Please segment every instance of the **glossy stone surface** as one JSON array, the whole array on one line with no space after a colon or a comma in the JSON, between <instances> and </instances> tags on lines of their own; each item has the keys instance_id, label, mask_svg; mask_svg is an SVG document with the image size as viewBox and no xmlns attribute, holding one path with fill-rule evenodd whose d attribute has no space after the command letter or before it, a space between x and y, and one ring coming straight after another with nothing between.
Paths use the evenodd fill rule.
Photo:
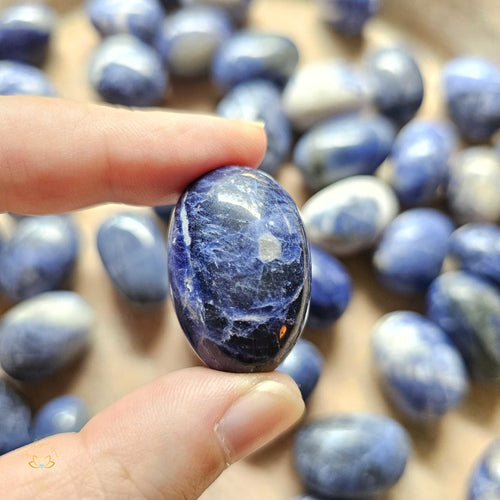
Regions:
<instances>
[{"instance_id":1,"label":"glossy stone surface","mask_svg":"<svg viewBox=\"0 0 500 500\"><path fill-rule=\"evenodd\" d=\"M340 179L357 175L372 174L388 156L391 150L395 134L394 128L389 120L381 116L367 117L353 115L337 117L316 126L302 136L295 147L293 161L299 167L307 185L311 190L316 191Z\"/></svg>"},{"instance_id":2,"label":"glossy stone surface","mask_svg":"<svg viewBox=\"0 0 500 500\"><path fill-rule=\"evenodd\" d=\"M459 57L448 62L443 68L443 88L449 114L459 129L464 138L473 141L483 142L489 139L500 126L500 69L487 60L477 57Z\"/></svg>"},{"instance_id":3,"label":"glossy stone surface","mask_svg":"<svg viewBox=\"0 0 500 500\"><path fill-rule=\"evenodd\" d=\"M455 150L457 143L456 131L450 123L418 119L409 123L399 132L394 143L389 169L388 180L402 204L409 206L424 205L437 199L438 191L447 179L449 161L451 153Z\"/></svg>"},{"instance_id":4,"label":"glossy stone surface","mask_svg":"<svg viewBox=\"0 0 500 500\"><path fill-rule=\"evenodd\" d=\"M368 57L365 66L366 76L374 96L375 105L381 113L399 123L404 123L411 119L419 109L422 103L424 95L424 85L421 73L418 65L412 54L402 47L398 46L390 46L377 50Z\"/></svg>"},{"instance_id":5,"label":"glossy stone surface","mask_svg":"<svg viewBox=\"0 0 500 500\"><path fill-rule=\"evenodd\" d=\"M318 0L321 18L338 32L350 35L357 35L361 34L367 21L377 13L380 8L381 0Z\"/></svg>"},{"instance_id":6,"label":"glossy stone surface","mask_svg":"<svg viewBox=\"0 0 500 500\"><path fill-rule=\"evenodd\" d=\"M158 217L160 217L163 221L168 223L170 221L170 217L175 207L175 204L172 204L168 205L163 205L154 207L154 211Z\"/></svg>"},{"instance_id":7,"label":"glossy stone surface","mask_svg":"<svg viewBox=\"0 0 500 500\"><path fill-rule=\"evenodd\" d=\"M267 174L244 167L222 167L206 174L188 187L176 206L168 237L168 257L172 296L177 316L188 339L196 352L209 367L225 371L241 372L268 371L274 369L288 354L296 342L303 328L310 296L311 278L310 254L302 222L295 204L282 187Z\"/></svg>"},{"instance_id":8,"label":"glossy stone surface","mask_svg":"<svg viewBox=\"0 0 500 500\"><path fill-rule=\"evenodd\" d=\"M480 457L473 470L469 482L469 486L467 500L495 500L500 498L500 439L496 439L491 443Z\"/></svg>"},{"instance_id":9,"label":"glossy stone surface","mask_svg":"<svg viewBox=\"0 0 500 500\"><path fill-rule=\"evenodd\" d=\"M99 228L97 236L97 246L101 259L109 277L118 290L129 300L141 304L152 304L159 303L165 300L169 290L166 247L163 236L154 218L146 214L122 212L108 217Z\"/></svg>"},{"instance_id":10,"label":"glossy stone surface","mask_svg":"<svg viewBox=\"0 0 500 500\"><path fill-rule=\"evenodd\" d=\"M0 365L6 373L17 379L25 381L36 381L48 377L75 359L85 348L94 319L94 313L90 305L76 293L67 291L52 291L37 296L22 302L11 309L4 315L0 324Z\"/></svg>"},{"instance_id":11,"label":"glossy stone surface","mask_svg":"<svg viewBox=\"0 0 500 500\"><path fill-rule=\"evenodd\" d=\"M449 239L454 229L454 224L448 216L437 210L428 208L418 208L406 211L395 218L387 227L373 257L373 262L378 278L383 285L396 293L411 294L425 291L433 280L439 275L449 247Z\"/></svg>"},{"instance_id":12,"label":"glossy stone surface","mask_svg":"<svg viewBox=\"0 0 500 500\"><path fill-rule=\"evenodd\" d=\"M326 328L335 322L345 311L350 301L352 288L352 281L344 266L334 257L315 245L311 245L310 249L311 253L312 271L311 300L307 325L313 328Z\"/></svg>"},{"instance_id":13,"label":"glossy stone surface","mask_svg":"<svg viewBox=\"0 0 500 500\"><path fill-rule=\"evenodd\" d=\"M23 396L5 379L0 379L0 455L2 455L27 444L31 442L30 430L31 418L31 411Z\"/></svg>"},{"instance_id":14,"label":"glossy stone surface","mask_svg":"<svg viewBox=\"0 0 500 500\"><path fill-rule=\"evenodd\" d=\"M86 403L82 398L72 395L65 395L53 399L46 404L38 411L34 417L32 427L32 435L34 440L38 440L55 434L80 431L90 418L90 413Z\"/></svg>"},{"instance_id":15,"label":"glossy stone surface","mask_svg":"<svg viewBox=\"0 0 500 500\"><path fill-rule=\"evenodd\" d=\"M91 22L97 30L103 37L123 33L131 34L148 43L152 42L159 28L164 17L164 12L162 6L158 0L92 0L87 7L89 17Z\"/></svg>"},{"instance_id":16,"label":"glossy stone surface","mask_svg":"<svg viewBox=\"0 0 500 500\"><path fill-rule=\"evenodd\" d=\"M453 156L450 163L449 180L447 188L447 193L449 205L458 221L462 223L469 222L500 222L500 158L491 147L473 147L464 150Z\"/></svg>"},{"instance_id":17,"label":"glossy stone surface","mask_svg":"<svg viewBox=\"0 0 500 500\"><path fill-rule=\"evenodd\" d=\"M194 6L196 5L217 7L223 9L230 15L232 19L238 23L244 22L247 16L248 10L252 0L180 0L181 5L186 6Z\"/></svg>"},{"instance_id":18,"label":"glossy stone surface","mask_svg":"<svg viewBox=\"0 0 500 500\"><path fill-rule=\"evenodd\" d=\"M500 226L493 224L468 224L461 227L454 232L450 239L448 256L455 266L471 273L490 280L500 286Z\"/></svg>"},{"instance_id":19,"label":"glossy stone surface","mask_svg":"<svg viewBox=\"0 0 500 500\"><path fill-rule=\"evenodd\" d=\"M375 244L388 224L396 215L398 211L398 203L394 194L387 184L372 176L355 176L337 182L321 190L307 201L302 208L302 216L310 241L317 244L335 255L350 255L369 248Z\"/></svg>"},{"instance_id":20,"label":"glossy stone surface","mask_svg":"<svg viewBox=\"0 0 500 500\"><path fill-rule=\"evenodd\" d=\"M419 314L408 311L398 311L384 316L374 326L371 337L371 346L377 370L384 388L389 397L397 408L411 418L418 420L430 420L439 418L462 401L467 392L468 386L467 370L457 349L451 344L446 335L439 327Z\"/></svg>"},{"instance_id":21,"label":"glossy stone surface","mask_svg":"<svg viewBox=\"0 0 500 500\"><path fill-rule=\"evenodd\" d=\"M462 271L456 271L443 274L437 278L430 287L427 297L427 314L431 320L440 326L460 351L473 376L479 379L494 382L500 382L500 293L497 287L475 276Z\"/></svg>"},{"instance_id":22,"label":"glossy stone surface","mask_svg":"<svg viewBox=\"0 0 500 500\"><path fill-rule=\"evenodd\" d=\"M46 5L34 2L28 2L8 7L0 12L0 59L6 59L18 61L34 65L40 65L46 60L51 35L55 27L57 20L54 10Z\"/></svg>"},{"instance_id":23,"label":"glossy stone surface","mask_svg":"<svg viewBox=\"0 0 500 500\"><path fill-rule=\"evenodd\" d=\"M77 229L72 219L67 216L53 215L49 216L26 217L19 221L12 235L5 243L0 252L0 285L5 294L13 301L20 301L43 292L59 288L67 282L72 273L78 255L79 241Z\"/></svg>"},{"instance_id":24,"label":"glossy stone surface","mask_svg":"<svg viewBox=\"0 0 500 500\"><path fill-rule=\"evenodd\" d=\"M290 124L282 109L280 92L273 84L264 80L255 80L250 82L240 84L233 88L219 103L216 110L217 114L229 118L264 122L267 136L267 149L266 154L259 168L267 173L274 174L279 167L289 155L292 142L292 134Z\"/></svg>"},{"instance_id":25,"label":"glossy stone surface","mask_svg":"<svg viewBox=\"0 0 500 500\"><path fill-rule=\"evenodd\" d=\"M233 30L230 19L226 13L221 9L204 6L193 7L181 9L166 18L160 29L156 38L155 45L171 74L179 77L190 78L200 77L208 74L214 55L224 42L231 37Z\"/></svg>"},{"instance_id":26,"label":"glossy stone surface","mask_svg":"<svg viewBox=\"0 0 500 500\"><path fill-rule=\"evenodd\" d=\"M350 66L342 61L334 60L326 60L307 64L301 67L290 80L283 91L283 106L295 129L303 131L320 122L335 115L361 109L369 100L363 82Z\"/></svg>"},{"instance_id":27,"label":"glossy stone surface","mask_svg":"<svg viewBox=\"0 0 500 500\"><path fill-rule=\"evenodd\" d=\"M322 371L324 362L323 358L321 354L314 344L300 337L297 343L284 360L277 368L276 370L287 374L295 381L298 386L305 402L310 397L316 386Z\"/></svg>"},{"instance_id":28,"label":"glossy stone surface","mask_svg":"<svg viewBox=\"0 0 500 500\"><path fill-rule=\"evenodd\" d=\"M105 39L94 53L89 68L89 80L95 91L99 93L102 98L109 103L141 107L158 105L162 100L168 86L168 77L160 58L156 51L138 39L129 35L114 35Z\"/></svg>"},{"instance_id":29,"label":"glossy stone surface","mask_svg":"<svg viewBox=\"0 0 500 500\"><path fill-rule=\"evenodd\" d=\"M381 494L391 488L399 479L404 472L409 452L409 440L403 428L395 421L386 417L367 413L344 413L313 421L303 426L296 435L294 446L295 465L299 474L307 487L312 493L329 498L371 498Z\"/></svg>"},{"instance_id":30,"label":"glossy stone surface","mask_svg":"<svg viewBox=\"0 0 500 500\"><path fill-rule=\"evenodd\" d=\"M268 80L279 86L283 86L295 70L299 57L298 50L293 41L286 37L277 34L254 31L240 31L223 44L214 57L212 65L212 77L217 86L223 90L227 90L240 83L256 79Z\"/></svg>"},{"instance_id":31,"label":"glossy stone surface","mask_svg":"<svg viewBox=\"0 0 500 500\"><path fill-rule=\"evenodd\" d=\"M22 63L11 61L0 61L0 95L31 95L51 97L58 94L47 76L43 72L36 68Z\"/></svg>"}]
</instances>

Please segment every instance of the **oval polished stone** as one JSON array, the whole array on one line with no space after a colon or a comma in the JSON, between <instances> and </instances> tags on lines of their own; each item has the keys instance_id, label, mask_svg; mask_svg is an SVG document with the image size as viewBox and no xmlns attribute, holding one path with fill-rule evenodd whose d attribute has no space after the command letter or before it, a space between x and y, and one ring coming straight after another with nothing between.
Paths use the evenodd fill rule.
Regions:
<instances>
[{"instance_id":1,"label":"oval polished stone","mask_svg":"<svg viewBox=\"0 0 500 500\"><path fill-rule=\"evenodd\" d=\"M401 477L405 469L409 451L409 440L403 428L395 421L386 417L367 413L347 413L334 415L308 423L300 429L296 436L294 444L294 455L297 471L308 488L312 493L329 498L372 498L390 489Z\"/></svg>"},{"instance_id":2,"label":"oval polished stone","mask_svg":"<svg viewBox=\"0 0 500 500\"><path fill-rule=\"evenodd\" d=\"M375 244L388 224L396 215L398 211L398 202L392 190L382 181L372 176L355 176L337 182L321 190L307 201L302 208L302 214L307 233L310 241L317 244L335 255L350 255L369 248Z\"/></svg>"},{"instance_id":3,"label":"oval polished stone","mask_svg":"<svg viewBox=\"0 0 500 500\"><path fill-rule=\"evenodd\" d=\"M468 224L461 227L454 232L450 239L448 256L455 266L471 273L490 280L500 286L500 226L493 224Z\"/></svg>"},{"instance_id":4,"label":"oval polished stone","mask_svg":"<svg viewBox=\"0 0 500 500\"><path fill-rule=\"evenodd\" d=\"M31 298L15 306L4 315L0 324L0 364L6 373L16 379L28 381L41 380L56 372L83 352L89 336L89 331L94 321L94 313L90 305L76 293L67 291L52 291Z\"/></svg>"},{"instance_id":5,"label":"oval polished stone","mask_svg":"<svg viewBox=\"0 0 500 500\"><path fill-rule=\"evenodd\" d=\"M169 290L166 247L163 236L155 220L151 216L138 213L118 213L107 218L99 228L97 236L97 246L101 259L110 279L119 291L129 300L141 304L152 304L159 303L165 300Z\"/></svg>"},{"instance_id":6,"label":"oval polished stone","mask_svg":"<svg viewBox=\"0 0 500 500\"><path fill-rule=\"evenodd\" d=\"M53 215L47 216L26 217L19 221L12 236L6 242L0 252L0 285L6 295L13 301L20 301L43 292L59 288L67 282L73 272L79 249L79 241L77 229L72 219L67 216Z\"/></svg>"},{"instance_id":7,"label":"oval polished stone","mask_svg":"<svg viewBox=\"0 0 500 500\"><path fill-rule=\"evenodd\" d=\"M349 35L357 35L361 34L367 21L375 15L380 10L380 0L318 0L321 18L338 32Z\"/></svg>"},{"instance_id":8,"label":"oval polished stone","mask_svg":"<svg viewBox=\"0 0 500 500\"><path fill-rule=\"evenodd\" d=\"M255 79L262 79L271 81L280 87L284 85L295 70L299 57L298 50L293 41L283 35L253 31L240 31L223 44L215 56L212 65L212 77L217 86L224 90L228 90L238 84Z\"/></svg>"},{"instance_id":9,"label":"oval polished stone","mask_svg":"<svg viewBox=\"0 0 500 500\"><path fill-rule=\"evenodd\" d=\"M294 202L282 187L267 174L244 167L231 166L217 169L206 174L189 186L177 203L170 228L168 246L169 274L174 305L178 318L187 337L196 352L209 367L225 371L248 372L273 370L288 354L296 342L304 326L311 288L311 267L309 249L301 219Z\"/></svg>"},{"instance_id":10,"label":"oval polished stone","mask_svg":"<svg viewBox=\"0 0 500 500\"><path fill-rule=\"evenodd\" d=\"M481 456L474 467L469 483L467 500L495 500L500 498L500 439L495 439L486 449Z\"/></svg>"},{"instance_id":11,"label":"oval polished stone","mask_svg":"<svg viewBox=\"0 0 500 500\"><path fill-rule=\"evenodd\" d=\"M381 116L367 117L353 115L337 117L316 126L302 136L295 147L293 159L295 164L299 167L307 185L311 190L316 191L340 179L357 175L372 174L388 156L391 150L395 134L394 128L389 120Z\"/></svg>"},{"instance_id":12,"label":"oval polished stone","mask_svg":"<svg viewBox=\"0 0 500 500\"><path fill-rule=\"evenodd\" d=\"M107 37L95 51L91 60L89 68L89 79L92 86L101 97L109 103L130 106L144 107L157 105L162 101L168 85L168 77L158 54L154 49L132 36L123 34Z\"/></svg>"},{"instance_id":13,"label":"oval polished stone","mask_svg":"<svg viewBox=\"0 0 500 500\"><path fill-rule=\"evenodd\" d=\"M301 393L302 397L306 402L310 397L316 386L322 371L324 362L323 358L321 354L314 344L300 337L297 343L284 360L276 369L276 370L287 374L295 381Z\"/></svg>"},{"instance_id":14,"label":"oval polished stone","mask_svg":"<svg viewBox=\"0 0 500 500\"><path fill-rule=\"evenodd\" d=\"M381 283L394 292L408 294L424 292L440 272L449 247L449 239L454 229L454 224L448 216L437 210L428 208L410 209L396 217L387 227L373 257L374 268Z\"/></svg>"},{"instance_id":15,"label":"oval polished stone","mask_svg":"<svg viewBox=\"0 0 500 500\"><path fill-rule=\"evenodd\" d=\"M371 336L371 345L376 367L387 394L398 409L415 420L429 420L439 418L462 401L468 390L468 378L467 371L458 350L451 344L442 330L432 322L417 313L406 311L398 311L384 316L374 326Z\"/></svg>"},{"instance_id":16,"label":"oval polished stone","mask_svg":"<svg viewBox=\"0 0 500 500\"><path fill-rule=\"evenodd\" d=\"M27 2L8 7L0 12L0 59L14 60L34 65L42 65L46 58L51 36L57 22L57 18L53 9L49 6L34 2Z\"/></svg>"},{"instance_id":17,"label":"oval polished stone","mask_svg":"<svg viewBox=\"0 0 500 500\"><path fill-rule=\"evenodd\" d=\"M0 61L0 95L28 95L52 97L57 95L55 88L46 75L38 69L29 65L12 61Z\"/></svg>"},{"instance_id":18,"label":"oval polished stone","mask_svg":"<svg viewBox=\"0 0 500 500\"><path fill-rule=\"evenodd\" d=\"M472 374L478 379L495 382L500 382L500 293L495 286L475 276L462 271L456 271L443 274L434 280L429 289L427 297L427 314L432 321L442 328L461 353Z\"/></svg>"},{"instance_id":19,"label":"oval polished stone","mask_svg":"<svg viewBox=\"0 0 500 500\"><path fill-rule=\"evenodd\" d=\"M80 397L72 395L65 395L53 399L43 406L36 414L33 420L32 429L32 435L34 440L38 440L55 434L80 431L90 418L89 410L85 401Z\"/></svg>"},{"instance_id":20,"label":"oval polished stone","mask_svg":"<svg viewBox=\"0 0 500 500\"><path fill-rule=\"evenodd\" d=\"M267 147L266 154L259 168L270 174L274 174L279 167L289 155L292 142L292 131L288 120L283 111L281 103L281 94L273 84L264 80L256 80L240 84L233 88L219 103L216 110L217 114L229 118L264 122L267 138Z\"/></svg>"},{"instance_id":21,"label":"oval polished stone","mask_svg":"<svg viewBox=\"0 0 500 500\"><path fill-rule=\"evenodd\" d=\"M301 67L290 80L283 91L283 105L285 112L290 119L294 128L298 130L303 131L320 122L336 115L361 109L369 100L363 83L351 67L342 61L329 60L310 63Z\"/></svg>"},{"instance_id":22,"label":"oval polished stone","mask_svg":"<svg viewBox=\"0 0 500 500\"><path fill-rule=\"evenodd\" d=\"M209 6L221 8L230 15L232 19L238 23L243 23L247 16L248 10L252 0L180 0L181 5L186 6Z\"/></svg>"}]
</instances>

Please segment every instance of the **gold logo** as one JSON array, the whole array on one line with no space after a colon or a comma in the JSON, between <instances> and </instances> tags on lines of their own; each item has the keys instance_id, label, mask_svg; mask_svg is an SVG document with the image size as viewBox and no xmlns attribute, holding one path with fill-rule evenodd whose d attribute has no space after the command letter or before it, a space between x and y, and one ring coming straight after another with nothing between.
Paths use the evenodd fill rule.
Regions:
<instances>
[{"instance_id":1,"label":"gold logo","mask_svg":"<svg viewBox=\"0 0 500 500\"><path fill-rule=\"evenodd\" d=\"M38 456L34 455L31 461L27 464L31 467L35 469L45 469L52 468L55 464L56 463L52 460L50 455L44 456Z\"/></svg>"}]
</instances>

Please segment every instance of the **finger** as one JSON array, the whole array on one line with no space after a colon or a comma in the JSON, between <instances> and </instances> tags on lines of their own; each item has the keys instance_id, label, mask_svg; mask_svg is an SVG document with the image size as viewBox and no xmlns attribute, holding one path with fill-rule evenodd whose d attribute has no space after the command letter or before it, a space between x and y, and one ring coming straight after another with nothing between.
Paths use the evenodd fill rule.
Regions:
<instances>
[{"instance_id":1,"label":"finger","mask_svg":"<svg viewBox=\"0 0 500 500\"><path fill-rule=\"evenodd\" d=\"M64 211L107 201L152 205L168 203L190 182L208 170L225 165L237 165L258 166L265 151L265 130L255 124L209 116L174 113L163 111L136 111L56 99L29 97L0 97L0 190L0 210L22 213L42 213Z\"/></svg>"},{"instance_id":2,"label":"finger","mask_svg":"<svg viewBox=\"0 0 500 500\"><path fill-rule=\"evenodd\" d=\"M168 375L126 397L94 418L77 434L60 434L32 444L0 457L4 491L12 494L1 498L34 498L35 493L37 500L60 498L144 498L195 499L230 464L242 458L269 441L288 428L301 416L305 406L296 385L285 374L275 373L246 375L218 372L204 368L192 368ZM34 456L51 457L54 466L43 471L43 476L28 465Z\"/></svg>"}]
</instances>

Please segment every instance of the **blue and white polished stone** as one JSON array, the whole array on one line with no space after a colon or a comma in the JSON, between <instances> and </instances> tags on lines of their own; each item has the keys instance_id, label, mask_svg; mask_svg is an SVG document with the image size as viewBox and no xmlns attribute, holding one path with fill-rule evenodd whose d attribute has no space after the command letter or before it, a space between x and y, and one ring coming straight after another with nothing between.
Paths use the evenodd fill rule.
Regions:
<instances>
[{"instance_id":1,"label":"blue and white polished stone","mask_svg":"<svg viewBox=\"0 0 500 500\"><path fill-rule=\"evenodd\" d=\"M34 440L39 440L55 434L80 431L90 418L90 413L87 404L82 398L72 395L65 395L53 399L46 404L38 411L34 417L32 427L32 436Z\"/></svg>"},{"instance_id":2,"label":"blue and white polished stone","mask_svg":"<svg viewBox=\"0 0 500 500\"><path fill-rule=\"evenodd\" d=\"M382 116L369 117L353 115L337 117L316 126L302 136L295 147L293 161L300 169L308 187L313 191L317 191L341 179L358 175L372 174L388 156L391 150L395 135L394 127L389 120Z\"/></svg>"},{"instance_id":3,"label":"blue and white polished stone","mask_svg":"<svg viewBox=\"0 0 500 500\"><path fill-rule=\"evenodd\" d=\"M158 53L152 48L131 35L120 34L106 38L96 50L92 58L89 69L89 80L94 89L106 101L113 104L142 107L158 105L162 101L168 85L168 77Z\"/></svg>"},{"instance_id":4,"label":"blue and white polished stone","mask_svg":"<svg viewBox=\"0 0 500 500\"><path fill-rule=\"evenodd\" d=\"M370 55L365 63L365 72L370 88L373 93L375 105L381 113L399 123L404 123L411 119L418 111L422 103L424 95L424 82L418 64L412 55L405 48L398 46L381 48Z\"/></svg>"},{"instance_id":5,"label":"blue and white polished stone","mask_svg":"<svg viewBox=\"0 0 500 500\"><path fill-rule=\"evenodd\" d=\"M333 116L359 110L368 103L368 94L364 84L357 74L348 64L337 60L327 60L308 64L300 68L289 81L283 92L283 105L285 112L291 120L293 127L299 131L304 131L324 120Z\"/></svg>"},{"instance_id":6,"label":"blue and white polished stone","mask_svg":"<svg viewBox=\"0 0 500 500\"><path fill-rule=\"evenodd\" d=\"M500 69L486 59L475 57L459 57L448 62L443 69L443 82L445 97L450 117L455 123L464 137L468 140L482 142L487 141L500 127Z\"/></svg>"},{"instance_id":7,"label":"blue and white polished stone","mask_svg":"<svg viewBox=\"0 0 500 500\"><path fill-rule=\"evenodd\" d=\"M169 274L174 305L180 323L194 350L209 367L225 371L248 372L273 370L288 354L296 342L303 328L310 298L311 278L311 266L309 249L301 219L295 203L282 187L267 174L244 167L229 166L208 172L188 187L177 204L170 227L168 242Z\"/></svg>"},{"instance_id":8,"label":"blue and white polished stone","mask_svg":"<svg viewBox=\"0 0 500 500\"><path fill-rule=\"evenodd\" d=\"M324 363L323 357L314 344L300 337L297 343L284 360L276 369L276 370L287 374L295 381L301 393L302 397L306 402L310 397L316 386L322 371Z\"/></svg>"},{"instance_id":9,"label":"blue and white polished stone","mask_svg":"<svg viewBox=\"0 0 500 500\"><path fill-rule=\"evenodd\" d=\"M213 59L212 68L212 78L220 89L227 90L241 83L256 79L268 80L280 87L284 86L295 70L299 59L298 49L291 39L281 35L256 31L240 31L223 44Z\"/></svg>"},{"instance_id":10,"label":"blue and white polished stone","mask_svg":"<svg viewBox=\"0 0 500 500\"><path fill-rule=\"evenodd\" d=\"M338 32L350 35L358 35L362 33L366 22L374 16L380 10L380 0L318 0L321 18Z\"/></svg>"},{"instance_id":11,"label":"blue and white polished stone","mask_svg":"<svg viewBox=\"0 0 500 500\"><path fill-rule=\"evenodd\" d=\"M6 59L18 61L33 65L42 65L46 58L51 36L57 22L57 18L53 9L46 5L33 2L29 2L11 6L0 12L0 59Z\"/></svg>"},{"instance_id":12,"label":"blue and white polished stone","mask_svg":"<svg viewBox=\"0 0 500 500\"><path fill-rule=\"evenodd\" d=\"M230 18L223 10L217 8L201 6L181 9L166 18L159 31L154 44L170 72L177 77L190 78L202 77L208 74L214 55L221 46L225 42L231 37L233 30Z\"/></svg>"},{"instance_id":13,"label":"blue and white polished stone","mask_svg":"<svg viewBox=\"0 0 500 500\"><path fill-rule=\"evenodd\" d=\"M440 276L431 284L427 297L427 314L431 320L440 326L459 350L473 376L478 379L494 382L500 382L500 292L498 288L488 282L468 273L460 271L446 273Z\"/></svg>"},{"instance_id":14,"label":"blue and white polished stone","mask_svg":"<svg viewBox=\"0 0 500 500\"><path fill-rule=\"evenodd\" d=\"M496 439L489 445L479 459L472 472L469 482L469 486L467 500L495 500L500 498L500 439Z\"/></svg>"},{"instance_id":15,"label":"blue and white polished stone","mask_svg":"<svg viewBox=\"0 0 500 500\"><path fill-rule=\"evenodd\" d=\"M5 379L0 379L0 455L2 455L27 444L32 441L30 434L31 416L31 411L23 396Z\"/></svg>"},{"instance_id":16,"label":"blue and white polished stone","mask_svg":"<svg viewBox=\"0 0 500 500\"><path fill-rule=\"evenodd\" d=\"M406 211L395 218L387 227L373 257L373 262L378 278L383 285L396 293L409 294L424 292L435 278L439 275L449 247L449 239L454 229L454 224L448 216L437 210L428 208L418 208Z\"/></svg>"},{"instance_id":17,"label":"blue and white polished stone","mask_svg":"<svg viewBox=\"0 0 500 500\"><path fill-rule=\"evenodd\" d=\"M331 498L372 498L389 490L401 477L405 469L409 453L409 439L404 430L396 421L379 415L364 413L341 413L311 422L302 427L296 435L294 446L294 454L296 469L310 492L322 497Z\"/></svg>"},{"instance_id":18,"label":"blue and white polished stone","mask_svg":"<svg viewBox=\"0 0 500 500\"><path fill-rule=\"evenodd\" d=\"M36 381L48 377L68 364L84 351L94 319L94 312L90 305L76 293L67 291L52 291L37 296L22 302L11 309L4 315L0 324L0 365L6 373L14 378L25 381Z\"/></svg>"},{"instance_id":19,"label":"blue and white polished stone","mask_svg":"<svg viewBox=\"0 0 500 500\"><path fill-rule=\"evenodd\" d=\"M256 80L236 85L219 103L216 110L217 114L229 118L264 122L267 136L267 149L266 154L259 168L270 174L274 174L279 167L289 155L292 142L292 133L290 124L282 109L281 94L273 84L264 80Z\"/></svg>"},{"instance_id":20,"label":"blue and white polished stone","mask_svg":"<svg viewBox=\"0 0 500 500\"><path fill-rule=\"evenodd\" d=\"M171 204L167 205L162 205L153 207L154 211L158 217L160 217L164 222L168 223L170 220L171 215L175 207L175 204Z\"/></svg>"},{"instance_id":21,"label":"blue and white polished stone","mask_svg":"<svg viewBox=\"0 0 500 500\"><path fill-rule=\"evenodd\" d=\"M493 224L468 224L461 227L454 232L450 239L448 257L454 267L464 270L481 277L490 280L500 286L500 226Z\"/></svg>"},{"instance_id":22,"label":"blue and white polished stone","mask_svg":"<svg viewBox=\"0 0 500 500\"><path fill-rule=\"evenodd\" d=\"M386 227L398 213L398 202L393 192L387 184L373 176L355 176L337 182L321 190L307 201L302 209L302 215L308 236L311 242L319 245L334 255L351 255L371 247L377 242Z\"/></svg>"},{"instance_id":23,"label":"blue and white polished stone","mask_svg":"<svg viewBox=\"0 0 500 500\"><path fill-rule=\"evenodd\" d=\"M58 94L47 76L39 69L26 64L12 61L0 61L0 95L28 95L52 97Z\"/></svg>"},{"instance_id":24,"label":"blue and white polished stone","mask_svg":"<svg viewBox=\"0 0 500 500\"><path fill-rule=\"evenodd\" d=\"M59 288L66 284L72 273L77 258L79 247L78 231L72 219L68 216L52 215L48 216L27 217L19 221L12 236L7 241L0 252L0 286L6 295L13 301L20 301L40 293Z\"/></svg>"},{"instance_id":25,"label":"blue and white polished stone","mask_svg":"<svg viewBox=\"0 0 500 500\"><path fill-rule=\"evenodd\" d=\"M236 23L242 23L246 20L249 7L252 0L180 0L181 6L208 6L220 8L227 12Z\"/></svg>"},{"instance_id":26,"label":"blue and white polished stone","mask_svg":"<svg viewBox=\"0 0 500 500\"><path fill-rule=\"evenodd\" d=\"M472 147L459 152L453 156L450 163L449 176L447 191L448 203L454 215L459 222L500 222L500 158L491 147Z\"/></svg>"},{"instance_id":27,"label":"blue and white polished stone","mask_svg":"<svg viewBox=\"0 0 500 500\"><path fill-rule=\"evenodd\" d=\"M307 326L314 328L326 328L335 322L346 310L351 298L352 282L350 277L343 265L334 257L324 251L315 245L311 245L310 249L311 253L312 271L311 298Z\"/></svg>"},{"instance_id":28,"label":"blue and white polished stone","mask_svg":"<svg viewBox=\"0 0 500 500\"><path fill-rule=\"evenodd\" d=\"M118 213L107 218L99 228L97 236L97 246L101 259L110 279L119 291L129 300L141 304L158 304L165 300L169 290L166 247L163 236L154 218L148 215L137 213Z\"/></svg>"},{"instance_id":29,"label":"blue and white polished stone","mask_svg":"<svg viewBox=\"0 0 500 500\"><path fill-rule=\"evenodd\" d=\"M399 311L383 316L372 329L371 346L377 370L386 393L398 409L411 418L417 420L430 420L439 418L452 408L459 404L468 391L468 373L459 352L439 327L419 314L408 311Z\"/></svg>"},{"instance_id":30,"label":"blue and white polished stone","mask_svg":"<svg viewBox=\"0 0 500 500\"><path fill-rule=\"evenodd\" d=\"M447 179L450 155L455 149L458 142L454 128L450 123L425 120L414 120L408 124L400 131L395 140L392 152L392 158L388 170L388 181L395 191L401 203L408 206L424 205L437 199L438 191Z\"/></svg>"},{"instance_id":31,"label":"blue and white polished stone","mask_svg":"<svg viewBox=\"0 0 500 500\"><path fill-rule=\"evenodd\" d=\"M163 7L158 0L92 0L87 7L90 20L99 33L104 37L117 34L129 34L137 37L147 43L151 43L154 39L164 17Z\"/></svg>"}]
</instances>

